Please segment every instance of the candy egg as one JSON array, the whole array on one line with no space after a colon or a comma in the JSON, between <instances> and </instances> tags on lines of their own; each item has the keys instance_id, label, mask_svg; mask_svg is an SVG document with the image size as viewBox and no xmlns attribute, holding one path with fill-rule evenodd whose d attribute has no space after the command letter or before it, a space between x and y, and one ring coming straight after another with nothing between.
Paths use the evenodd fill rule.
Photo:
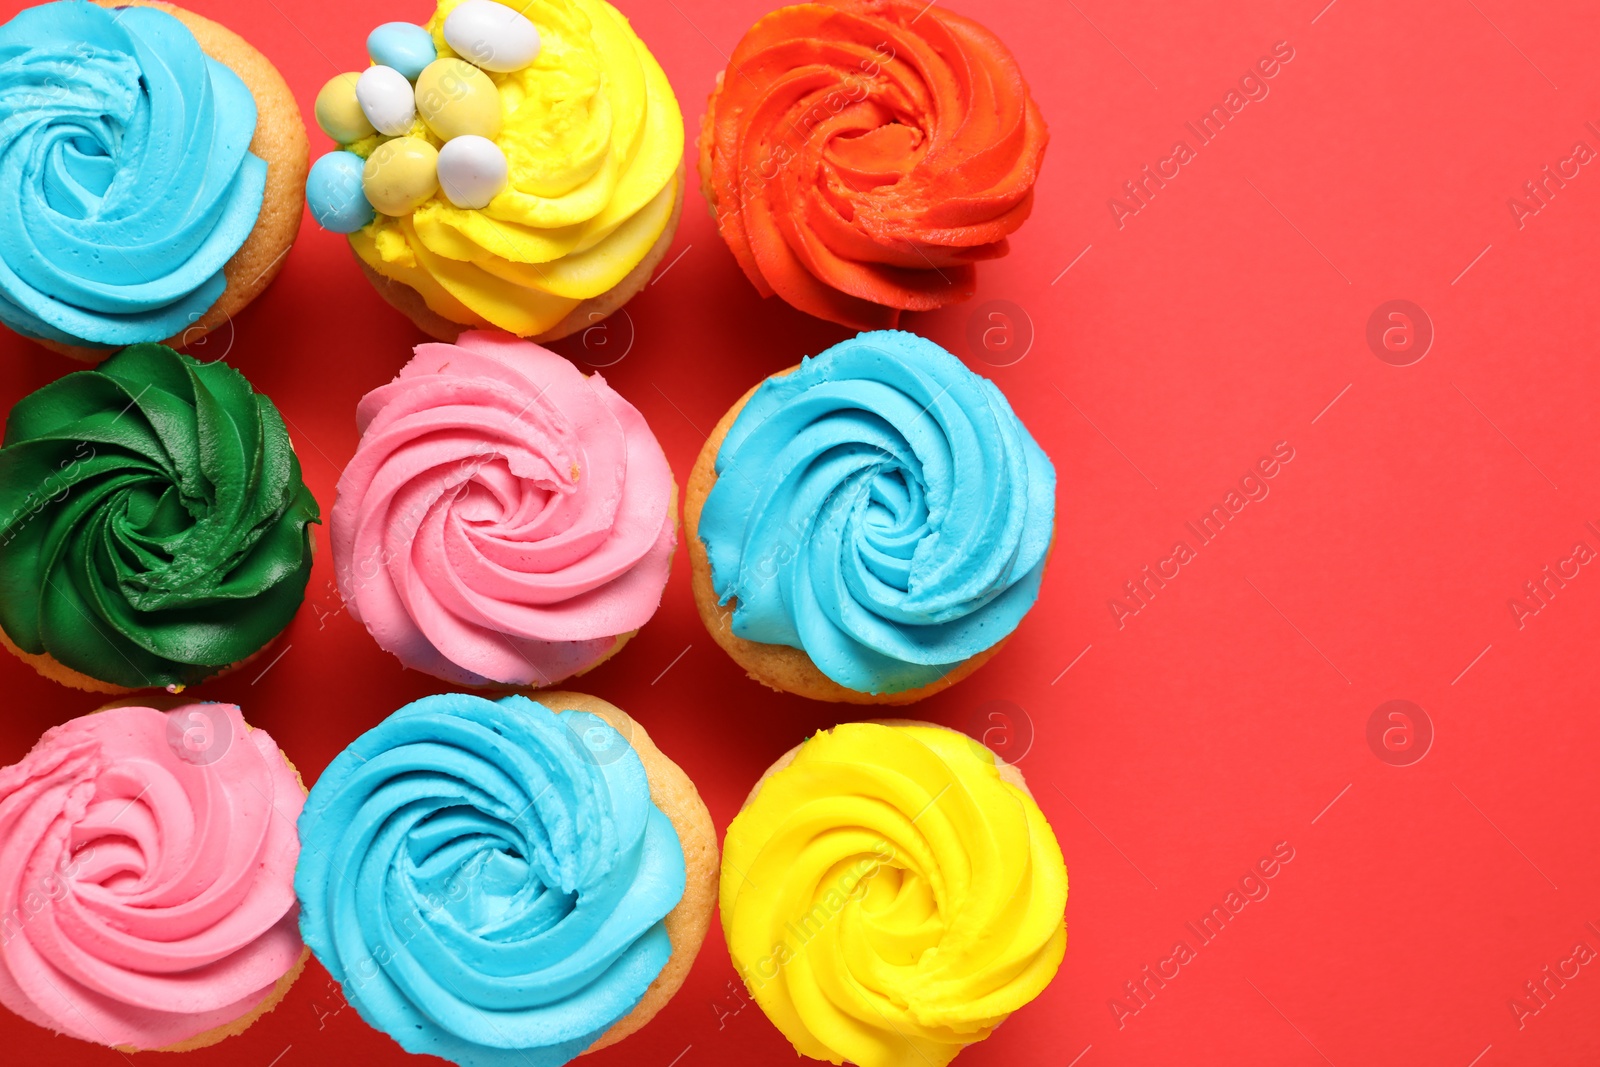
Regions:
<instances>
[{"instance_id":1,"label":"candy egg","mask_svg":"<svg viewBox=\"0 0 1600 1067\"><path fill-rule=\"evenodd\" d=\"M449 140L439 152L437 168L438 183L446 198L456 207L478 209L485 207L507 183L508 165L504 152L492 141L476 135L462 135Z\"/></svg>"},{"instance_id":2,"label":"candy egg","mask_svg":"<svg viewBox=\"0 0 1600 1067\"><path fill-rule=\"evenodd\" d=\"M492 138L500 132L502 119L499 91L493 81L480 69L461 59L440 59L428 65L417 79L415 95L418 110L430 129L442 140L468 134Z\"/></svg>"},{"instance_id":3,"label":"candy egg","mask_svg":"<svg viewBox=\"0 0 1600 1067\"><path fill-rule=\"evenodd\" d=\"M360 74L356 87L356 94L363 112L368 120L377 131L390 135L400 135L408 132L415 118L415 100L411 84L397 69L386 66L372 66Z\"/></svg>"},{"instance_id":4,"label":"candy egg","mask_svg":"<svg viewBox=\"0 0 1600 1067\"><path fill-rule=\"evenodd\" d=\"M408 214L435 194L438 187L437 171L438 151L422 138L406 136L384 142L375 149L366 161L363 172L363 189L367 198L376 210L386 215L397 216Z\"/></svg>"},{"instance_id":5,"label":"candy egg","mask_svg":"<svg viewBox=\"0 0 1600 1067\"><path fill-rule=\"evenodd\" d=\"M375 212L363 190L364 161L352 152L334 151L321 156L311 167L306 184L306 201L317 223L325 229L337 233L351 233L371 222Z\"/></svg>"},{"instance_id":6,"label":"candy egg","mask_svg":"<svg viewBox=\"0 0 1600 1067\"><path fill-rule=\"evenodd\" d=\"M437 50L430 34L421 26L405 22L389 22L376 27L367 37L367 49L373 63L394 68L409 80L414 81L423 69L437 57Z\"/></svg>"},{"instance_id":7,"label":"candy egg","mask_svg":"<svg viewBox=\"0 0 1600 1067\"><path fill-rule=\"evenodd\" d=\"M329 137L341 144L347 144L372 135L375 129L367 118L357 98L356 88L360 75L354 72L338 74L324 85L316 97L314 111L318 125Z\"/></svg>"},{"instance_id":8,"label":"candy egg","mask_svg":"<svg viewBox=\"0 0 1600 1067\"><path fill-rule=\"evenodd\" d=\"M530 64L540 52L540 36L534 24L522 14L493 0L465 0L444 19L443 30L444 39L459 55L486 70L501 72L515 71Z\"/></svg>"}]
</instances>

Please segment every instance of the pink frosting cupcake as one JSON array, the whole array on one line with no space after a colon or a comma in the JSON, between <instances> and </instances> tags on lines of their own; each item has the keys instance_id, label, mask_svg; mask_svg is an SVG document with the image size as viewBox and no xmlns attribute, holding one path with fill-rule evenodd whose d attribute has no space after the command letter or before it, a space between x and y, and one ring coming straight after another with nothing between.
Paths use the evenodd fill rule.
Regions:
<instances>
[{"instance_id":1,"label":"pink frosting cupcake","mask_svg":"<svg viewBox=\"0 0 1600 1067\"><path fill-rule=\"evenodd\" d=\"M361 442L338 484L330 531L338 584L345 603L379 643L407 666L465 686L547 686L588 670L617 650L657 610L676 541L676 485L664 454L641 414L596 375L586 377L565 359L535 344L497 333L469 330L453 344L423 343L394 381L367 394L357 408Z\"/></svg>"},{"instance_id":2,"label":"pink frosting cupcake","mask_svg":"<svg viewBox=\"0 0 1600 1067\"><path fill-rule=\"evenodd\" d=\"M297 774L265 731L250 729L234 705L177 703L169 712L146 706L115 706L49 729L21 762L0 769L0 1002L21 1016L59 1033L128 1050L199 1048L241 1031L280 1001L305 964L292 878L300 850L295 824L306 798Z\"/></svg>"}]
</instances>

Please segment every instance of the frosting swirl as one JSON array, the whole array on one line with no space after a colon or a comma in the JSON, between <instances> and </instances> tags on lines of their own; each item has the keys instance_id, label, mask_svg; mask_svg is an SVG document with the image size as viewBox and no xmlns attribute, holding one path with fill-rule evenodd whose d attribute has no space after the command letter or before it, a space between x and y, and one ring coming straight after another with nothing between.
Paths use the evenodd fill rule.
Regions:
<instances>
[{"instance_id":1,"label":"frosting swirl","mask_svg":"<svg viewBox=\"0 0 1600 1067\"><path fill-rule=\"evenodd\" d=\"M0 321L24 334L63 343L114 346L159 340L183 332L211 307L225 290L224 265L248 238L262 207L267 164L248 151L258 118L254 97L233 70L205 55L189 29L167 12L142 6L111 10L81 2L55 2L24 10L0 29L0 183L9 193L0 199Z\"/></svg>"},{"instance_id":2,"label":"frosting swirl","mask_svg":"<svg viewBox=\"0 0 1600 1067\"><path fill-rule=\"evenodd\" d=\"M70 669L122 687L190 685L258 651L287 625L300 603L312 564L309 524L320 519L279 413L238 371L221 362L203 363L158 344L141 344L119 351L96 368L67 375L19 401L10 414L0 455L0 624L12 642L28 654L47 654Z\"/></svg>"},{"instance_id":3,"label":"frosting swirl","mask_svg":"<svg viewBox=\"0 0 1600 1067\"><path fill-rule=\"evenodd\" d=\"M660 602L676 540L673 478L664 454L640 413L595 374L588 378L555 352L505 335L468 331L454 344L424 343L394 381L365 395L357 410L362 441L340 479L331 524L335 568L343 600L378 642L406 665L461 684L547 685L591 666L650 618Z\"/></svg>"},{"instance_id":4,"label":"frosting swirl","mask_svg":"<svg viewBox=\"0 0 1600 1067\"><path fill-rule=\"evenodd\" d=\"M1040 809L1023 790L1001 778L990 751L958 733L930 726L860 723L818 733L799 749L792 764L768 777L727 830L720 887L721 919L735 967L761 1008L803 1056L870 1067L941 1067L1040 993L1053 977L1064 955L1067 876L1060 848Z\"/></svg>"},{"instance_id":5,"label":"frosting swirl","mask_svg":"<svg viewBox=\"0 0 1600 1067\"><path fill-rule=\"evenodd\" d=\"M928 685L1012 633L1037 596L1053 529L1055 475L1050 463L997 388L933 343L906 332L864 333L803 361L794 372L764 380L738 414L716 455L717 480L706 499L697 531L708 553L713 587L721 604L736 598L731 628L741 639L802 649L829 679L859 692L893 693Z\"/></svg>"},{"instance_id":6,"label":"frosting swirl","mask_svg":"<svg viewBox=\"0 0 1600 1067\"><path fill-rule=\"evenodd\" d=\"M313 788L299 826L305 851L295 881L304 938L363 1018L414 1053L434 1054L461 1064L554 1067L578 1055L639 1001L673 952L663 920L682 896L686 880L683 852L673 825L651 799L645 769L634 749L604 719L586 712L553 710L516 694L495 702L468 694L424 697L393 714L338 755Z\"/></svg>"},{"instance_id":7,"label":"frosting swirl","mask_svg":"<svg viewBox=\"0 0 1600 1067\"><path fill-rule=\"evenodd\" d=\"M975 261L1006 255L1008 235L1026 221L1047 140L1046 127L1011 54L993 33L966 17L914 0L823 0L779 9L758 21L737 46L709 101L700 139L700 171L721 231L745 273L764 297L776 293L805 312L858 329L894 327L902 310L928 310L968 298L975 292Z\"/></svg>"},{"instance_id":8,"label":"frosting swirl","mask_svg":"<svg viewBox=\"0 0 1600 1067\"><path fill-rule=\"evenodd\" d=\"M305 798L297 777L267 733L249 728L233 704L188 704L165 713L148 707L118 707L78 718L47 731L23 761L0 770L0 1002L32 1022L87 1041L146 1049L166 1047L233 1021L257 1008L298 965L302 955L292 882L299 845L294 826Z\"/></svg>"},{"instance_id":9,"label":"frosting swirl","mask_svg":"<svg viewBox=\"0 0 1600 1067\"><path fill-rule=\"evenodd\" d=\"M509 184L483 209L457 208L438 193L406 217L381 216L349 237L353 250L373 271L418 290L432 311L458 324L498 327L521 336L537 336L555 326L583 301L612 289L637 266L667 227L679 198L684 137L682 116L664 72L624 17L605 0L535 0L515 7L536 25L541 47L528 66L509 72L484 71L501 95L502 126L494 139L509 163ZM442 0L427 25L441 58L457 57L443 36L443 21L462 0ZM419 118L410 133L437 146L443 143ZM378 142L371 139L347 147L365 157Z\"/></svg>"}]
</instances>

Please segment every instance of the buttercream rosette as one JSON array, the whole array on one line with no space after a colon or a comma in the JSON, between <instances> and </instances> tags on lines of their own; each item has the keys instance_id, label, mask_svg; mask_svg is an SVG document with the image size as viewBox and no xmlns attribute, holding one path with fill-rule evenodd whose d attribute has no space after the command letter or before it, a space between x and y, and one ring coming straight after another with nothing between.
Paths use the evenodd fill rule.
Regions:
<instances>
[{"instance_id":1,"label":"buttercream rosette","mask_svg":"<svg viewBox=\"0 0 1600 1067\"><path fill-rule=\"evenodd\" d=\"M1015 769L998 764L991 751L961 733L923 723L850 723L819 732L771 768L727 829L720 887L721 920L736 970L761 1008L801 1055L864 1067L942 1067L1043 991L1064 959L1067 873L1055 835Z\"/></svg>"},{"instance_id":2,"label":"buttercream rosette","mask_svg":"<svg viewBox=\"0 0 1600 1067\"><path fill-rule=\"evenodd\" d=\"M27 8L0 28L0 183L8 192L0 201L0 322L25 335L66 346L112 347L176 337L199 324L228 287L223 268L253 234L267 189L268 163L250 150L259 115L251 88L227 65L209 57L186 24L170 12L143 5L112 9L74 0ZM281 243L292 241L295 217Z\"/></svg>"},{"instance_id":3,"label":"buttercream rosette","mask_svg":"<svg viewBox=\"0 0 1600 1067\"><path fill-rule=\"evenodd\" d=\"M876 331L847 340L760 384L731 416L724 436L707 441L696 474L714 461L715 480L702 498L690 495L691 533L703 548L709 581L697 570L696 596L713 633L738 658L763 645L799 649L839 692L807 694L847 700L850 694L917 695L977 661L1009 636L1036 600L1054 531L1054 469L998 388L932 342L900 331ZM719 621L731 602L731 642Z\"/></svg>"},{"instance_id":4,"label":"buttercream rosette","mask_svg":"<svg viewBox=\"0 0 1600 1067\"><path fill-rule=\"evenodd\" d=\"M338 755L313 788L299 826L305 851L296 876L304 938L363 1018L412 1052L437 1055L468 1067L557 1067L586 1050L639 1003L675 951L664 921L685 893L685 855L673 822L656 805L641 757L603 717L587 712L545 707L517 694L497 700L450 693L426 698L397 711Z\"/></svg>"},{"instance_id":5,"label":"buttercream rosette","mask_svg":"<svg viewBox=\"0 0 1600 1067\"><path fill-rule=\"evenodd\" d=\"M857 329L894 328L902 311L932 310L974 295L977 262L1007 254L1007 237L1027 220L1048 132L1013 56L993 33L973 20L920 0L821 0L778 9L757 22L735 48L711 95L699 138L699 168L704 191L722 234L748 278L763 296L778 295L802 311Z\"/></svg>"},{"instance_id":6,"label":"buttercream rosette","mask_svg":"<svg viewBox=\"0 0 1600 1067\"><path fill-rule=\"evenodd\" d=\"M198 1047L243 1027L282 998L304 962L292 878L300 846L294 828L305 798L297 776L266 732L249 728L233 704L185 704L166 711L140 706L112 707L48 730L22 762L0 769L0 1003L34 1023L86 1041L133 1049Z\"/></svg>"},{"instance_id":7,"label":"buttercream rosette","mask_svg":"<svg viewBox=\"0 0 1600 1067\"><path fill-rule=\"evenodd\" d=\"M0 454L0 627L11 645L46 673L83 688L120 689L194 684L258 652L286 626L302 601L311 566L311 524L320 520L280 414L237 370L220 361L205 363L156 343L125 348L95 368L65 376L20 400L9 415Z\"/></svg>"},{"instance_id":8,"label":"buttercream rosette","mask_svg":"<svg viewBox=\"0 0 1600 1067\"><path fill-rule=\"evenodd\" d=\"M641 414L596 375L586 377L564 358L537 345L500 334L469 330L455 344L423 343L394 381L365 395L356 412L362 440L340 479L330 525L338 587L353 616L405 665L462 685L546 686L596 665L653 615L661 599L676 541L675 484L664 454Z\"/></svg>"}]
</instances>

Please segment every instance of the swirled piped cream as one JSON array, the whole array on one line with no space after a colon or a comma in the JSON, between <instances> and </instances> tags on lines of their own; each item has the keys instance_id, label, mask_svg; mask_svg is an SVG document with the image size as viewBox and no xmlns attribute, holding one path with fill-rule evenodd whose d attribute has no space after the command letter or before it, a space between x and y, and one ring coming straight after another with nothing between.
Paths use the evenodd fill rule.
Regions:
<instances>
[{"instance_id":1,"label":"swirled piped cream","mask_svg":"<svg viewBox=\"0 0 1600 1067\"><path fill-rule=\"evenodd\" d=\"M672 474L660 446L639 412L596 375L586 377L564 358L537 345L501 334L467 331L454 344L424 343L394 381L365 395L356 412L363 440L340 479L330 526L338 586L353 615L405 665L462 684L548 685L591 666L651 617L660 602L676 540Z\"/></svg>"},{"instance_id":2,"label":"swirled piped cream","mask_svg":"<svg viewBox=\"0 0 1600 1067\"><path fill-rule=\"evenodd\" d=\"M722 924L736 969L762 1009L802 1055L862 1067L941 1067L1040 993L1053 977L1064 955L1067 876L1060 848L1040 809L1024 791L1001 778L990 750L959 734L932 726L859 723L817 733L800 748L791 764L768 777L727 830L720 886Z\"/></svg>"},{"instance_id":3,"label":"swirled piped cream","mask_svg":"<svg viewBox=\"0 0 1600 1067\"><path fill-rule=\"evenodd\" d=\"M903 310L929 310L968 298L976 289L976 262L1006 255L1009 237L1028 217L1048 137L1045 124L1014 58L998 38L978 22L922 0L822 0L783 7L762 17L735 47L708 103L701 130L699 171L722 235L745 273L763 296L777 295L803 311L855 328L895 327Z\"/></svg>"},{"instance_id":4,"label":"swirled piped cream","mask_svg":"<svg viewBox=\"0 0 1600 1067\"><path fill-rule=\"evenodd\" d=\"M682 116L664 72L623 16L604 0L539 0L514 6L536 29L537 53L525 65L508 71L478 55L461 55L449 44L446 21L463 0L442 0L426 27L438 58L415 79L416 117L399 137L367 136L340 146L368 161L357 188L354 163L346 161L347 177L327 174L327 188L312 188L313 209L338 228L360 223L349 202L364 195L381 213L348 236L354 251L374 272L417 290L431 310L453 322L536 337L555 326L583 301L612 289L632 271L665 231L678 198L684 134ZM454 152L470 149L479 166L463 168L458 182L446 181ZM477 173L490 163L504 167L504 178L480 186Z\"/></svg>"},{"instance_id":5,"label":"swirled piped cream","mask_svg":"<svg viewBox=\"0 0 1600 1067\"><path fill-rule=\"evenodd\" d=\"M0 28L0 185L8 194L0 198L0 321L20 333L72 345L117 346L159 340L182 333L210 308L225 290L224 265L247 239L260 213L268 165L248 150L258 118L254 97L233 70L205 55L190 30L170 14L152 7L109 9L73 0L26 9Z\"/></svg>"},{"instance_id":6,"label":"swirled piped cream","mask_svg":"<svg viewBox=\"0 0 1600 1067\"><path fill-rule=\"evenodd\" d=\"M249 728L234 705L203 703L163 711L130 705L84 716L47 731L22 762L0 769L0 1003L36 1024L94 1043L160 1049L237 1020L260 1005L303 956L292 881L300 844L293 829L305 798L297 777L266 732Z\"/></svg>"},{"instance_id":7,"label":"swirled piped cream","mask_svg":"<svg viewBox=\"0 0 1600 1067\"><path fill-rule=\"evenodd\" d=\"M1054 469L998 389L931 341L900 331L876 331L839 343L787 374L766 379L740 411L716 456L717 480L707 497L697 530L708 552L713 587L721 603L734 599L733 633L750 641L800 648L830 680L858 691L889 694L928 685L1009 635L1036 600L1054 527Z\"/></svg>"},{"instance_id":8,"label":"swirled piped cream","mask_svg":"<svg viewBox=\"0 0 1600 1067\"><path fill-rule=\"evenodd\" d=\"M637 1004L673 952L663 919L681 899L686 881L684 854L673 825L652 800L644 766L629 743L598 715L543 706L517 694L495 702L468 694L427 696L394 713L336 757L313 788L299 826L305 854L295 877L305 940L364 1019L414 1053L433 1054L470 1067L555 1067L577 1056Z\"/></svg>"}]
</instances>

